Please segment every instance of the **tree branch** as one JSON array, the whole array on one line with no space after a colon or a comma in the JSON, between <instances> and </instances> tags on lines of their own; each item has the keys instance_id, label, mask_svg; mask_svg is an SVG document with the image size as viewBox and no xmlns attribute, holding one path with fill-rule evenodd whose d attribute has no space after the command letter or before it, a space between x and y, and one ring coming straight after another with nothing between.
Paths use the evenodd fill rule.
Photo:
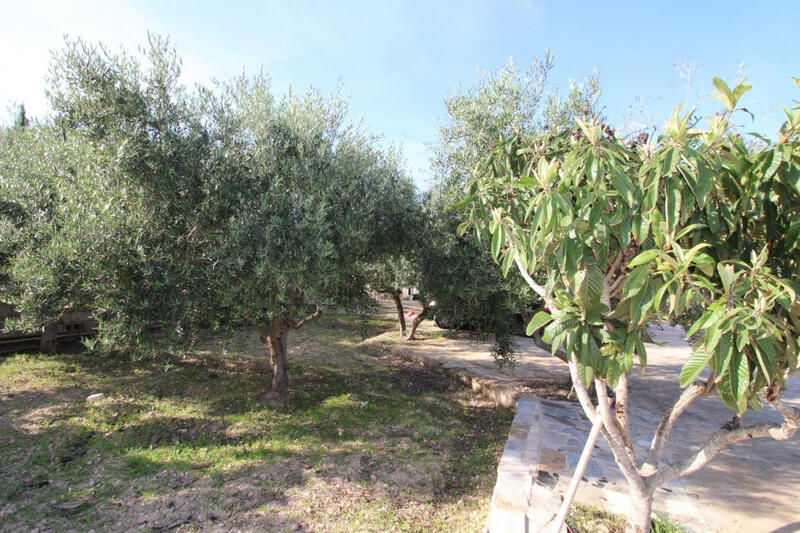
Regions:
<instances>
[{"instance_id":1,"label":"tree branch","mask_svg":"<svg viewBox=\"0 0 800 533\"><path fill-rule=\"evenodd\" d=\"M637 247L630 243L626 248L621 250L604 276L604 296L608 301L617 294L627 276L625 270L632 259ZM621 272L619 276L615 276L617 272ZM607 301L603 301L608 305L610 305Z\"/></svg>"},{"instance_id":2,"label":"tree branch","mask_svg":"<svg viewBox=\"0 0 800 533\"><path fill-rule=\"evenodd\" d=\"M624 273L617 277L611 285L609 291L610 297L614 297L621 289L625 280L627 275Z\"/></svg>"},{"instance_id":3,"label":"tree branch","mask_svg":"<svg viewBox=\"0 0 800 533\"><path fill-rule=\"evenodd\" d=\"M606 284L610 284L613 277L621 263L623 259L624 255L624 251L620 250L614 261L612 263L604 277L604 281Z\"/></svg>"},{"instance_id":4,"label":"tree branch","mask_svg":"<svg viewBox=\"0 0 800 533\"><path fill-rule=\"evenodd\" d=\"M535 282L528 272L523 266L520 260L518 253L515 253L515 262L523 278L533 290L537 294L548 304L549 299L547 298L545 288L539 284Z\"/></svg>"},{"instance_id":5,"label":"tree branch","mask_svg":"<svg viewBox=\"0 0 800 533\"><path fill-rule=\"evenodd\" d=\"M552 354L557 358L561 360L565 363L569 364L569 359L566 353L561 348L557 348L554 353L552 350L552 345L544 342L541 336L537 331L531 337L535 345L540 348Z\"/></svg>"},{"instance_id":6,"label":"tree branch","mask_svg":"<svg viewBox=\"0 0 800 533\"><path fill-rule=\"evenodd\" d=\"M628 393L627 374L622 374L615 389L615 412L617 420L621 428L626 447L633 450L630 433L628 397Z\"/></svg>"},{"instance_id":7,"label":"tree branch","mask_svg":"<svg viewBox=\"0 0 800 533\"><path fill-rule=\"evenodd\" d=\"M703 447L694 454L683 461L669 465L662 470L658 470L652 480L652 486L660 486L675 478L692 474L704 466L726 447L732 444L746 440L769 437L781 441L791 439L800 427L800 409L789 406L777 399L769 402L784 418L783 424L765 423L742 427L732 430L720 429L711 437Z\"/></svg>"},{"instance_id":8,"label":"tree branch","mask_svg":"<svg viewBox=\"0 0 800 533\"><path fill-rule=\"evenodd\" d=\"M609 406L611 403L607 394L607 386L605 380L599 378L595 378L595 388L598 398L598 409L603 420L604 425L611 437L609 444L625 477L632 483L636 481L642 481L638 471L636 459L633 449L627 445L631 440L629 435L625 436L617 420L612 414Z\"/></svg>"},{"instance_id":9,"label":"tree branch","mask_svg":"<svg viewBox=\"0 0 800 533\"><path fill-rule=\"evenodd\" d=\"M578 375L577 358L572 354L569 359L570 373L575 391L587 417L593 421L603 417L603 425L602 432L604 437L610 445L620 467L628 481L642 491L645 489L645 481L637 472L635 460L631 460L623 443L611 434L611 430L606 423L606 417L603 412L610 417L609 406L609 400L605 392L605 382L598 387L597 379L595 383L599 399L597 409L594 405L585 386ZM602 388L604 398L601 397L600 388Z\"/></svg>"},{"instance_id":10,"label":"tree branch","mask_svg":"<svg viewBox=\"0 0 800 533\"><path fill-rule=\"evenodd\" d=\"M307 323L316 319L322 314L322 310L317 306L315 312L303 319L298 322L290 322L289 326L293 329L299 329Z\"/></svg>"},{"instance_id":11,"label":"tree branch","mask_svg":"<svg viewBox=\"0 0 800 533\"><path fill-rule=\"evenodd\" d=\"M591 420L596 420L598 415L595 407L589 396L588 390L581 380L578 374L577 363L577 358L572 354L569 358L568 363L573 386L577 396L587 416Z\"/></svg>"},{"instance_id":12,"label":"tree branch","mask_svg":"<svg viewBox=\"0 0 800 533\"><path fill-rule=\"evenodd\" d=\"M697 380L683 391L681 395L671 407L665 411L663 416L657 428L652 442L649 451L647 459L641 468L640 473L645 476L650 475L657 470L667 444L669 440L671 431L677 420L695 399L706 394L707 390L707 385L704 381Z\"/></svg>"}]
</instances>

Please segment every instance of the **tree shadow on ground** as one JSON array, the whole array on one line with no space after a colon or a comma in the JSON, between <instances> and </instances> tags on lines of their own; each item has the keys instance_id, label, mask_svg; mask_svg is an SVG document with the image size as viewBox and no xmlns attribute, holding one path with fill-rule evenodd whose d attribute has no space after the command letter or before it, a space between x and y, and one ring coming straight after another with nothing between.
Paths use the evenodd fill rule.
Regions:
<instances>
[{"instance_id":1,"label":"tree shadow on ground","mask_svg":"<svg viewBox=\"0 0 800 533\"><path fill-rule=\"evenodd\" d=\"M147 528L213 527L213 523L272 529L296 522L301 513L295 502L297 494L340 493L348 501L332 512L330 502L317 504L318 512L348 517L374 505L402 511L432 502L449 506L493 483L497 457L512 415L479 399L443 373L418 366L373 349L362 350L349 339L330 338L344 326L322 323L323 341L340 354L317 365L312 356L290 366L292 397L286 405L258 401L268 377L250 360L237 365L208 358L177 361L167 373L159 363L108 359L73 353L51 357L32 355L30 371L52 376L52 383L39 384L33 391L20 384L0 396L0 458L6 466L0 491L0 518L17 527L61 528L66 522L108 527ZM97 403L86 403L87 395L100 392L106 396ZM80 503L73 509L58 508L59 503ZM337 365L337 360L357 363Z\"/></svg>"}]
</instances>

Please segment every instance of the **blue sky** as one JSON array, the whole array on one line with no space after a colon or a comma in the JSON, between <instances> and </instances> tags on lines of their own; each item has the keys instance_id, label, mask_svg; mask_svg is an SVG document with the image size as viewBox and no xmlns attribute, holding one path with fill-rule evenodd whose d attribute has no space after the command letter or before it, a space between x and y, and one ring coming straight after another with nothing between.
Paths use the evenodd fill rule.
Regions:
<instances>
[{"instance_id":1,"label":"blue sky","mask_svg":"<svg viewBox=\"0 0 800 533\"><path fill-rule=\"evenodd\" d=\"M610 122L620 128L636 122L661 124L676 102L711 110L711 77L717 75L731 82L744 73L755 87L742 102L757 115L756 124L744 119L745 128L773 135L781 120L780 107L800 98L789 77L800 76L796 21L800 2L740 1L715 2L566 2L509 1L489 2L347 2L212 2L0 1L0 73L0 106L22 101L33 115L45 114L44 81L51 49L60 47L64 33L132 48L145 42L147 30L171 36L184 61L185 81L206 83L213 77L224 79L240 72L262 69L272 77L276 91L311 86L332 92L341 78L355 118L362 117L372 131L383 134L388 142L403 143L411 174L422 187L430 173L428 143L435 141L437 126L445 114L444 99L459 85L469 87L477 78L477 69L496 70L511 56L522 69L549 47L557 59L551 80L563 89L597 69L603 90L602 105ZM679 74L692 71L690 82Z\"/></svg>"}]
</instances>

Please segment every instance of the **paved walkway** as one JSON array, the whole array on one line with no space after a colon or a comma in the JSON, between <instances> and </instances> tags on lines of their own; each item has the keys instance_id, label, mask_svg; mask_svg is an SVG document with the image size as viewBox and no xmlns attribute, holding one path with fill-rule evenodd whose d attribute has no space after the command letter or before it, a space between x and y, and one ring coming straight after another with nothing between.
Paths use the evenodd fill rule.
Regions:
<instances>
[{"instance_id":1,"label":"paved walkway","mask_svg":"<svg viewBox=\"0 0 800 533\"><path fill-rule=\"evenodd\" d=\"M566 487L589 430L589 424L578 404L567 402L523 399L533 384L542 382L563 383L570 379L566 365L535 346L529 338L519 338L520 361L514 369L497 368L490 354L491 343L476 341L472 335L462 332L444 334L430 321L425 321L418 330L426 341L386 342L389 349L399 355L445 369L504 406L515 409L519 406L534 405L519 410L510 434L509 444L518 448L527 446L527 459L536 462L531 471L536 485L557 496ZM800 436L786 442L778 442L764 439L741 443L728 448L702 470L657 491L655 510L665 511L694 531L740 532L745 533L800 531ZM689 350L680 329L655 327L652 331L656 341L664 345L647 344L649 366L644 374L635 371L629 380L633 435L639 458L648 446L662 413L679 395L678 375ZM578 501L600 505L612 511L625 513L625 484L607 445L601 437L578 495ZM673 432L666 458L680 458L684 442L696 448L712 433L732 418L732 414L717 397L697 400L681 418ZM743 422L749 424L765 420L780 421L780 417L768 408L760 413L747 413ZM800 380L795 379L784 394L785 399L800 407ZM382 340L397 339L396 334L389 333Z\"/></svg>"}]
</instances>

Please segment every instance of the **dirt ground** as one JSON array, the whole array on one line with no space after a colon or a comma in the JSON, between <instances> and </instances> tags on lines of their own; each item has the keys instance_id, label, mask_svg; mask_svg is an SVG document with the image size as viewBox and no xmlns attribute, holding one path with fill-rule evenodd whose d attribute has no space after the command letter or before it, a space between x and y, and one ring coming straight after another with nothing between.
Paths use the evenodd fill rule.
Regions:
<instances>
[{"instance_id":1,"label":"dirt ground","mask_svg":"<svg viewBox=\"0 0 800 533\"><path fill-rule=\"evenodd\" d=\"M419 367L374 346L361 344L363 337L386 331L391 323L345 316L326 316L291 337L289 403L264 403L259 399L269 379L264 373L265 353L254 333L243 333L232 339L213 339L191 356L138 361L81 353L55 355L21 354L0 358L0 531L479 531L484 521L494 481L495 468L511 418L510 412L475 394L440 372ZM97 392L104 395L95 401L86 399Z\"/></svg>"}]
</instances>

